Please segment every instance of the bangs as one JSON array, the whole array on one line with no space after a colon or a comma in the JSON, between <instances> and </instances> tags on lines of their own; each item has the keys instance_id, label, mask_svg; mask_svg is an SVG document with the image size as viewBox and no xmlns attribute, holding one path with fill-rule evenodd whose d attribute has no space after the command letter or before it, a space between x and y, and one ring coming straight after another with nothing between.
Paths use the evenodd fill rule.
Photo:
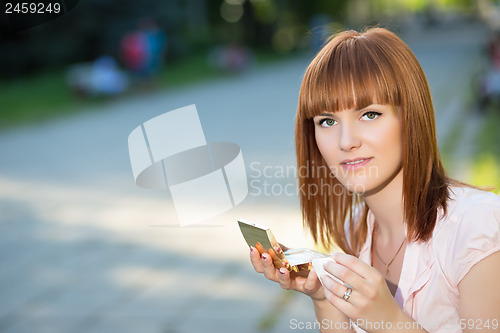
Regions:
<instances>
[{"instance_id":1,"label":"bangs","mask_svg":"<svg viewBox=\"0 0 500 333\"><path fill-rule=\"evenodd\" d=\"M372 104L389 104L395 106L400 105L400 93L398 89L396 74L388 54L371 42L368 38L353 31L348 31L338 36L327 45L315 58L306 71L300 93L299 110L303 118L311 118L325 112L335 112L347 109L361 109Z\"/></svg>"}]
</instances>

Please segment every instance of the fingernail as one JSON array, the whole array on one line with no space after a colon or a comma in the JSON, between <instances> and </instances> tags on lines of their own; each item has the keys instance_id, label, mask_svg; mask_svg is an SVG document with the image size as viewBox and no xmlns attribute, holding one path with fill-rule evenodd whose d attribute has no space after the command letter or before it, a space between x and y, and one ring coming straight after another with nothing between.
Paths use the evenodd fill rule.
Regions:
<instances>
[{"instance_id":1,"label":"fingernail","mask_svg":"<svg viewBox=\"0 0 500 333\"><path fill-rule=\"evenodd\" d=\"M254 251L254 247L250 247L250 252L253 252Z\"/></svg>"},{"instance_id":2,"label":"fingernail","mask_svg":"<svg viewBox=\"0 0 500 333\"><path fill-rule=\"evenodd\" d=\"M262 259L264 262L267 258L268 257L264 254L262 254Z\"/></svg>"},{"instance_id":3,"label":"fingernail","mask_svg":"<svg viewBox=\"0 0 500 333\"><path fill-rule=\"evenodd\" d=\"M282 268L279 269L280 275L284 275L286 271L286 269L282 267Z\"/></svg>"}]
</instances>

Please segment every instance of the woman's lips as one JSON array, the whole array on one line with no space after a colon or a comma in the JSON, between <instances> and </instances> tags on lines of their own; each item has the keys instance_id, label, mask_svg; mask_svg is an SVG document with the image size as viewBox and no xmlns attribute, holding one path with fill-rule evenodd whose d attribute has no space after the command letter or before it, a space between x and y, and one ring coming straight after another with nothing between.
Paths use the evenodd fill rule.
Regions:
<instances>
[{"instance_id":1,"label":"woman's lips","mask_svg":"<svg viewBox=\"0 0 500 333\"><path fill-rule=\"evenodd\" d=\"M356 159L350 160L345 160L340 163L342 167L343 168L349 170L354 170L362 167L369 163L372 159L373 158L360 158Z\"/></svg>"}]
</instances>

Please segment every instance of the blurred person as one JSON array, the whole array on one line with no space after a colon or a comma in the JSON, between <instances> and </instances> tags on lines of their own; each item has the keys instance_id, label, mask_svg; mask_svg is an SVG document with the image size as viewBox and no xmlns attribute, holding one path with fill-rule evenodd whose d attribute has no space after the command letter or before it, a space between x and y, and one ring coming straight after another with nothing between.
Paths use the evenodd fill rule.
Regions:
<instances>
[{"instance_id":1,"label":"blurred person","mask_svg":"<svg viewBox=\"0 0 500 333\"><path fill-rule=\"evenodd\" d=\"M92 67L91 84L91 90L93 95L108 95L106 96L116 95L126 91L128 84L128 77L120 70L116 61L112 56L104 55L95 60Z\"/></svg>"},{"instance_id":2,"label":"blurred person","mask_svg":"<svg viewBox=\"0 0 500 333\"><path fill-rule=\"evenodd\" d=\"M482 75L479 88L479 111L485 111L487 105L493 102L500 102L500 31L496 31L490 39L487 50L488 58L488 66L485 73Z\"/></svg>"},{"instance_id":3,"label":"blurred person","mask_svg":"<svg viewBox=\"0 0 500 333\"><path fill-rule=\"evenodd\" d=\"M140 24L140 30L143 35L146 50L145 54L144 73L146 77L150 78L158 73L162 66L167 45L167 39L166 35L158 26L154 20L150 19L145 19Z\"/></svg>"},{"instance_id":4,"label":"blurred person","mask_svg":"<svg viewBox=\"0 0 500 333\"><path fill-rule=\"evenodd\" d=\"M481 328L499 330L500 308L500 288L496 280L500 272L500 197L448 177L441 162L437 145L434 113L429 87L423 71L413 53L401 39L387 29L371 28L362 33L347 31L337 34L314 58L307 69L300 89L295 134L301 207L305 226L311 233L316 243L328 249L337 246L344 251L331 254L333 259L324 266L325 270L345 283L338 283L328 276L322 276L320 281L314 267L306 278L273 263L272 253L261 253L253 246L249 251L254 269L283 288L296 290L311 297L321 332L401 331L416 332L463 332ZM326 173L317 172L310 167L327 169Z\"/></svg>"},{"instance_id":5,"label":"blurred person","mask_svg":"<svg viewBox=\"0 0 500 333\"><path fill-rule=\"evenodd\" d=\"M143 35L139 32L134 32L128 34L124 36L121 42L121 51L122 59L126 69L132 73L133 75L138 76L142 70L145 65L146 59L146 43Z\"/></svg>"},{"instance_id":6,"label":"blurred person","mask_svg":"<svg viewBox=\"0 0 500 333\"><path fill-rule=\"evenodd\" d=\"M78 95L87 97L106 96L110 96L119 94L125 92L128 87L128 78L124 72L119 67L116 61L113 57L107 55L103 55L91 63L86 63L73 65L68 69L66 78L71 89Z\"/></svg>"},{"instance_id":7,"label":"blurred person","mask_svg":"<svg viewBox=\"0 0 500 333\"><path fill-rule=\"evenodd\" d=\"M160 71L163 65L167 43L167 38L165 33L159 28L154 20L148 19L144 19L139 23L139 27L137 31L128 34L123 37L121 44L121 52L123 61L126 67L133 75L137 79L143 81L149 81Z\"/></svg>"},{"instance_id":8,"label":"blurred person","mask_svg":"<svg viewBox=\"0 0 500 333\"><path fill-rule=\"evenodd\" d=\"M490 40L488 46L488 53L490 61L493 67L497 69L500 69L500 30L494 33L492 38Z\"/></svg>"}]
</instances>

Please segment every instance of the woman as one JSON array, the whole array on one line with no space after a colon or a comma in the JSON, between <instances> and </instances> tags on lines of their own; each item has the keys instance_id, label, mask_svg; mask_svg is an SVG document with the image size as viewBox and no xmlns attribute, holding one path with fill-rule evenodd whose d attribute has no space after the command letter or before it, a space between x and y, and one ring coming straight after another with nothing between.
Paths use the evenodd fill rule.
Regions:
<instances>
[{"instance_id":1,"label":"woman","mask_svg":"<svg viewBox=\"0 0 500 333\"><path fill-rule=\"evenodd\" d=\"M447 177L440 160L436 139L433 107L426 78L413 53L394 33L381 28L373 28L362 33L347 31L336 35L317 55L308 67L301 86L296 122L296 151L299 170L306 168L328 168L332 173L299 172L299 186L304 223L316 242L328 248L335 244L345 252L332 255L334 260L325 265L325 271L346 282L346 286L324 276L321 284L314 270L305 278L273 265L271 256L251 248L251 261L256 271L277 282L285 289L294 289L311 296L321 331L366 331L453 332L468 331L481 328L498 331L500 316L500 288L497 282L500 271L500 199L494 194L476 189ZM312 188L321 189L317 195L310 195Z\"/></svg>"}]
</instances>

